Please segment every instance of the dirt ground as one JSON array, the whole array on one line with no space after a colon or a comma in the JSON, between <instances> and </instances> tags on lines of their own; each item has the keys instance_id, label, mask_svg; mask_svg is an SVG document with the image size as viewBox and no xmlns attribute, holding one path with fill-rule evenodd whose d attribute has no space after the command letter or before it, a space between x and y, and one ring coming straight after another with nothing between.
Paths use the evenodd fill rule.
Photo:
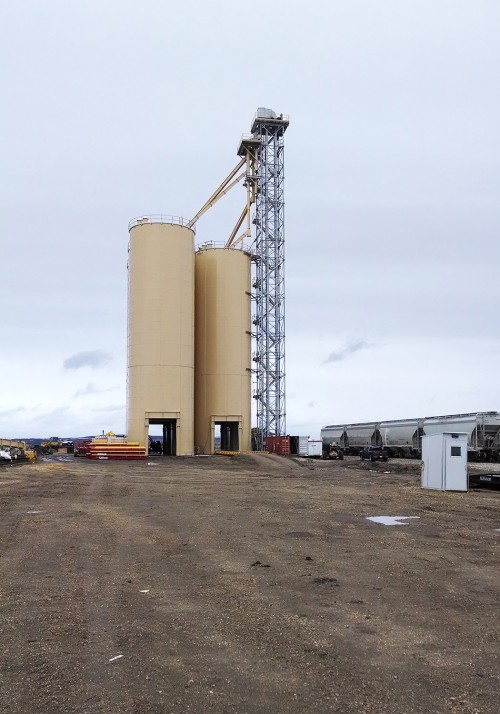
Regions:
<instances>
[{"instance_id":1,"label":"dirt ground","mask_svg":"<svg viewBox=\"0 0 500 714\"><path fill-rule=\"evenodd\" d=\"M69 456L0 471L0 711L12 714L39 712L138 714L202 713L275 714L314 712L398 714L497 714L500 710L500 491L479 490L464 494L421 491L416 466L397 461L372 465L353 458L337 463L259 455L238 456L161 459L142 463L94 462ZM414 516L398 527L367 520L368 516Z\"/></svg>"}]
</instances>

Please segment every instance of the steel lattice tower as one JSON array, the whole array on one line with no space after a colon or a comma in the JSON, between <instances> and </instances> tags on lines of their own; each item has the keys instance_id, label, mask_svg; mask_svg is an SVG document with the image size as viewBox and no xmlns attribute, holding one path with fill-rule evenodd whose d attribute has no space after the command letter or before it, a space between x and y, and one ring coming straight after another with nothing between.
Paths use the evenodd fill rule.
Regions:
<instances>
[{"instance_id":1,"label":"steel lattice tower","mask_svg":"<svg viewBox=\"0 0 500 714\"><path fill-rule=\"evenodd\" d=\"M286 435L285 374L285 313L284 244L285 240L284 223L284 135L289 123L288 119L269 110L259 109L251 129L253 138L260 142L257 161L254 223L256 227L255 252L256 268L254 286L255 310L254 324L256 376L255 395L257 402L257 432L258 448L263 449L263 437Z\"/></svg>"}]
</instances>

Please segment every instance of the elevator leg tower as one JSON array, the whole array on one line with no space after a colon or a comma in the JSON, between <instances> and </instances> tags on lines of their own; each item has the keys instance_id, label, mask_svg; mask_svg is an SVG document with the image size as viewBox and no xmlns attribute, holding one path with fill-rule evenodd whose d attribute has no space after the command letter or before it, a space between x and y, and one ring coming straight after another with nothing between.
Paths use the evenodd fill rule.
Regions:
<instances>
[{"instance_id":1,"label":"elevator leg tower","mask_svg":"<svg viewBox=\"0 0 500 714\"><path fill-rule=\"evenodd\" d=\"M259 139L260 144L257 165L257 187L255 199L255 257L256 269L254 286L255 308L255 354L256 372L255 397L257 401L257 438L258 448L263 449L263 437L286 435L285 376L285 334L284 225L284 134L289 124L288 119L267 109L259 109L252 124L252 136Z\"/></svg>"}]
</instances>

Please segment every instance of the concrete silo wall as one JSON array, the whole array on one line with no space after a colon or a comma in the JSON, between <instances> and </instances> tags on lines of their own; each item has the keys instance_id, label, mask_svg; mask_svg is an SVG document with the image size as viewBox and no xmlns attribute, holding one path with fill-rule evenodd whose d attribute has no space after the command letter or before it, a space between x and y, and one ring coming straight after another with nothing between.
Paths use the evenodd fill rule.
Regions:
<instances>
[{"instance_id":1,"label":"concrete silo wall","mask_svg":"<svg viewBox=\"0 0 500 714\"><path fill-rule=\"evenodd\" d=\"M168 431L172 453L179 455L193 454L194 398L194 233L184 225L146 220L133 222L130 231L128 294L128 363L127 386L127 431L129 440L137 441L148 446L148 428L150 424L162 424Z\"/></svg>"},{"instance_id":2,"label":"concrete silo wall","mask_svg":"<svg viewBox=\"0 0 500 714\"><path fill-rule=\"evenodd\" d=\"M217 248L209 248L196 252L195 260L195 450L201 453L214 453L214 431L216 424L221 428L222 448L234 450L251 450L251 347L250 256L241 250Z\"/></svg>"}]
</instances>

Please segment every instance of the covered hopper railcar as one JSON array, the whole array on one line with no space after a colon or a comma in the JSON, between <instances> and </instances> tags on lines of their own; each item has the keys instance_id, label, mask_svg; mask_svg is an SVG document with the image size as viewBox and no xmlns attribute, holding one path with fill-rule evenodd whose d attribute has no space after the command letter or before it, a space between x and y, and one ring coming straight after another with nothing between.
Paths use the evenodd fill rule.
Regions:
<instances>
[{"instance_id":1,"label":"covered hopper railcar","mask_svg":"<svg viewBox=\"0 0 500 714\"><path fill-rule=\"evenodd\" d=\"M422 435L451 431L467 432L468 436L468 457L470 461L500 461L500 412L480 412L473 413L439 416L411 419L325 426L321 431L324 453L328 452L330 445L334 442L342 446L345 453L357 455L364 446L384 446L391 457L421 458Z\"/></svg>"},{"instance_id":2,"label":"covered hopper railcar","mask_svg":"<svg viewBox=\"0 0 500 714\"><path fill-rule=\"evenodd\" d=\"M381 445L387 449L391 456L400 456L419 457L421 450L421 440L423 433L423 429L422 420L414 419L400 420L383 422L379 423L378 428L380 435Z\"/></svg>"}]
</instances>

